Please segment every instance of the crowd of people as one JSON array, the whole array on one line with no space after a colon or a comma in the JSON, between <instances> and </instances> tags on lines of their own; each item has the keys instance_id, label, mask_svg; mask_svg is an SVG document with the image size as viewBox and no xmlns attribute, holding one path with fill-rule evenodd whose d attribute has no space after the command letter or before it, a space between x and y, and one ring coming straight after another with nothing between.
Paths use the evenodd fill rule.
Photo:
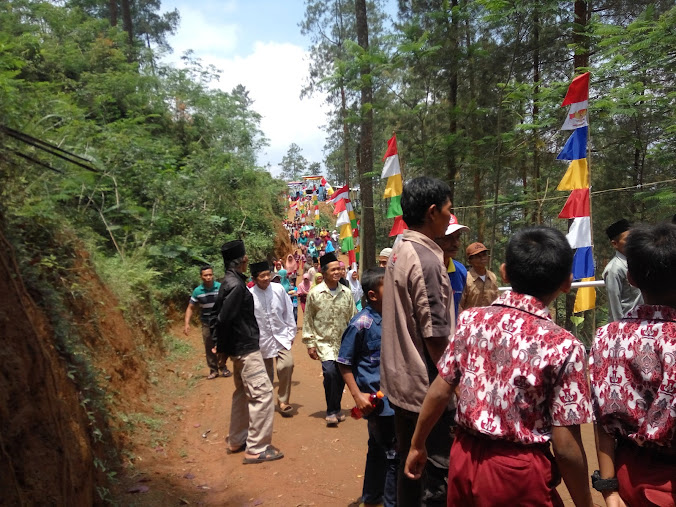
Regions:
<instances>
[{"instance_id":1,"label":"crowd of people","mask_svg":"<svg viewBox=\"0 0 676 507\"><path fill-rule=\"evenodd\" d=\"M496 274L489 270L489 249L475 241L464 249L469 269L457 259L463 234L471 232L451 214L450 187L438 180L420 176L406 183L400 198L407 229L393 247L381 250L377 266L361 273L341 263L328 229L311 235L293 222L284 223L296 248L283 259L263 259L250 265L243 241L231 241L221 247L226 273L222 283L215 282L211 266L201 268L202 284L194 290L185 317L186 334L194 308L199 304L209 377L233 375L235 384L227 442L229 453L243 453L243 463L259 463L283 458L283 453L271 443L275 407L284 418L295 415L290 399L293 365L292 344L297 333L298 305L303 313L302 341L310 358L321 362L327 426L338 426L346 417L340 405L345 386L351 394L357 413L367 419L368 437L362 501L366 506L509 505L563 505L556 488L562 478L576 505L592 506L588 467L580 430L581 424L595 423L599 469L592 476L592 487L602 492L608 506L676 505L676 224L633 225L622 219L605 230L617 253L603 273L609 299L609 323L598 330L591 350L552 320L548 307L559 295L571 291L573 252L561 231L543 226L522 228L510 238L498 274L511 288L499 294ZM280 384L275 402L272 384L275 370ZM232 374L225 365L226 356L232 361Z\"/></svg>"}]
</instances>

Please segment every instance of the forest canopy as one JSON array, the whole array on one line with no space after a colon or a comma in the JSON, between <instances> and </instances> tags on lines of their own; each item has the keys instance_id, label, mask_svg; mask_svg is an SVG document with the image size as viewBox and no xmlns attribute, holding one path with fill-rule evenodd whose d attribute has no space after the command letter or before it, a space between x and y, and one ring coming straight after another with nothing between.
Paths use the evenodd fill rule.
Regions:
<instances>
[{"instance_id":1,"label":"forest canopy","mask_svg":"<svg viewBox=\"0 0 676 507\"><path fill-rule=\"evenodd\" d=\"M86 242L87 248L96 252L102 269L114 280L143 280L142 291L152 286L160 300L185 301L185 292L198 276L198 265L219 259L219 246L229 238L244 237L252 254L264 255L273 251L274 228L281 218L284 184L256 165L257 151L267 143L245 86L239 85L227 93L211 86L220 71L206 66L189 53L183 56L183 68L158 64L156 50L166 49L166 35L176 27L178 12L159 16L160 1L121 2L134 9L129 13L119 12L111 18L110 2L80 1L57 3L17 0L0 4L0 125L45 141L81 158L92 170L82 168L1 132L0 165L0 209L21 260L40 267L50 255L45 238L67 229Z\"/></svg>"},{"instance_id":2,"label":"forest canopy","mask_svg":"<svg viewBox=\"0 0 676 507\"><path fill-rule=\"evenodd\" d=\"M559 129L566 111L559 105L573 76L591 71L589 106L595 261L602 267L612 253L602 229L620 216L635 221L659 221L673 213L676 147L674 117L676 48L676 8L671 1L605 1L599 2L460 0L418 0L393 2L352 0L307 0L299 29L311 42L308 86L298 94L326 93L330 112L326 120L325 173L329 182L361 187L363 212L374 209L374 219L361 219L366 238L380 248L391 244L380 170L387 139L396 131L404 179L423 174L442 178L451 185L456 215L471 228L471 239L485 242L493 252L493 268L499 264L506 241L514 230L527 224L544 223L565 230L566 221L556 218L568 194L554 190L567 166L555 158L568 136ZM70 0L61 2L14 0L0 4L0 125L47 141L84 159L96 172L79 167L1 133L1 211L22 259L35 266L45 253L36 237L65 228L72 230L111 272L152 283L161 298L179 300L194 280L197 264L218 260L218 246L225 240L241 235L255 255L272 254L275 223L284 215L283 185L257 164L257 153L267 142L245 83L225 92L215 86L220 70L205 65L192 53L183 54L181 69L161 63L160 55L170 50L167 40L180 23L180 12L162 12L160 0ZM291 144L283 165L289 178L316 171ZM365 201L373 184L373 208Z\"/></svg>"}]
</instances>

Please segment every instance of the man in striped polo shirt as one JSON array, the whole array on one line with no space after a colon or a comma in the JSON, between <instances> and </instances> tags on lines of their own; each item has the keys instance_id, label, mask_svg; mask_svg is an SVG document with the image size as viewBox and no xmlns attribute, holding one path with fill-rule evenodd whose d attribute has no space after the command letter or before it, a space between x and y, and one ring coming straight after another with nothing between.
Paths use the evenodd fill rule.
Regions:
<instances>
[{"instance_id":1,"label":"man in striped polo shirt","mask_svg":"<svg viewBox=\"0 0 676 507\"><path fill-rule=\"evenodd\" d=\"M221 354L214 353L212 349L214 345L211 336L209 323L213 315L214 306L220 287L220 282L214 280L213 269L211 265L205 265L200 268L200 275L202 282L192 293L185 315L184 328L184 334L188 335L190 327L190 322L195 306L199 304L201 313L200 317L202 328L202 335L205 349L207 364L210 370L207 379L213 379L219 377L219 369L223 377L230 377L232 374L226 365L226 357Z\"/></svg>"}]
</instances>

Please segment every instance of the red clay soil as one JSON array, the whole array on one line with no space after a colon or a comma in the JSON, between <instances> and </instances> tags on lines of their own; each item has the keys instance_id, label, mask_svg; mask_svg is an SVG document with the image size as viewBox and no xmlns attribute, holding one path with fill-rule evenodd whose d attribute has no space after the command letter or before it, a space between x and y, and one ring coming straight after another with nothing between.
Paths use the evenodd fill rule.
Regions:
<instances>
[{"instance_id":1,"label":"red clay soil","mask_svg":"<svg viewBox=\"0 0 676 507\"><path fill-rule=\"evenodd\" d=\"M94 272L84 251L73 251L73 264L65 277L55 276L62 285L61 308L50 307L45 301L34 301L24 285L10 245L0 233L0 331L3 341L0 354L0 505L102 505L108 479L116 465L115 448L123 449L126 442L126 425L117 417L107 417L106 413L135 413L144 410L143 394L148 386L147 360L160 355L157 345L153 345L154 332L144 333L138 326L130 327L121 312L117 301ZM74 343L57 349L55 335L46 311L72 326L58 331ZM73 362L86 356L90 362L92 373L88 375Z\"/></svg>"},{"instance_id":2,"label":"red clay soil","mask_svg":"<svg viewBox=\"0 0 676 507\"><path fill-rule=\"evenodd\" d=\"M88 423L73 384L68 378L51 341L52 331L47 320L28 295L23 285L8 242L0 233L0 314L0 333L3 343L0 349L0 485L0 505L29 505L37 503L47 505L92 505L95 500L93 456L86 428Z\"/></svg>"}]
</instances>

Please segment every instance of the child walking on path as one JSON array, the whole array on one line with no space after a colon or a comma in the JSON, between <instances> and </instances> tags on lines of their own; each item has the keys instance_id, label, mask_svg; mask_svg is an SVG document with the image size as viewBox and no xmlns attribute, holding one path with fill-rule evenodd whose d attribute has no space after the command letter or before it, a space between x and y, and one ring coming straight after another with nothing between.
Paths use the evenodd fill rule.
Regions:
<instances>
[{"instance_id":1,"label":"child walking on path","mask_svg":"<svg viewBox=\"0 0 676 507\"><path fill-rule=\"evenodd\" d=\"M555 488L562 476L576 506L592 506L592 501L588 483L587 462L580 434L580 424L591 422L591 404L585 369L586 363L584 347L575 337L552 322L547 306L560 293L570 290L573 254L563 233L547 227L535 227L520 230L510 239L506 253L506 263L499 268L503 279L514 287L488 307L472 308L460 314L455 335L438 363L439 375L433 382L423 403L405 466L406 475L416 479L423 470L426 460L425 440L457 387L459 391L457 406L457 430L450 454L447 505L564 505ZM552 441L555 459L548 450Z\"/></svg>"},{"instance_id":2,"label":"child walking on path","mask_svg":"<svg viewBox=\"0 0 676 507\"><path fill-rule=\"evenodd\" d=\"M394 507L396 503L398 457L395 448L394 411L390 406L387 398L381 398L382 404L374 409L370 400L370 395L380 390L380 351L384 268L373 268L364 272L361 283L367 306L353 318L344 333L337 361L344 380L354 399L356 406L364 415L367 421L369 438L362 495L362 500L366 507L381 504L387 507Z\"/></svg>"},{"instance_id":3,"label":"child walking on path","mask_svg":"<svg viewBox=\"0 0 676 507\"><path fill-rule=\"evenodd\" d=\"M631 228L625 244L629 283L641 290L645 304L638 304L619 320L602 327L597 332L590 359L590 374L600 472L593 482L594 488L602 492L608 505L676 506L676 225L662 224L656 226Z\"/></svg>"}]
</instances>

